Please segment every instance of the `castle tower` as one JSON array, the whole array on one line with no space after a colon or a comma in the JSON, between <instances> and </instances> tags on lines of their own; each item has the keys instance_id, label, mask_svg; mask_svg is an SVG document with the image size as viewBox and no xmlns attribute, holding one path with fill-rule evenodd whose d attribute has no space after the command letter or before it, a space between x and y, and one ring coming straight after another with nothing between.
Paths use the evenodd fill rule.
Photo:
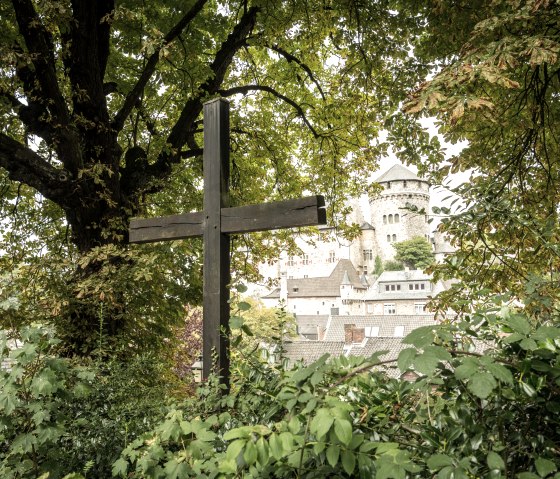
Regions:
<instances>
[{"instance_id":1,"label":"castle tower","mask_svg":"<svg viewBox=\"0 0 560 479\"><path fill-rule=\"evenodd\" d=\"M418 176L403 166L396 164L376 180L384 189L377 196L369 199L371 210L371 223L375 230L379 255L383 261L393 259L395 254L393 243L410 239L416 236L420 236L429 239L429 225L427 221L427 215L430 197L429 190L429 183ZM405 209L409 206L413 206L419 209L418 213Z\"/></svg>"}]
</instances>

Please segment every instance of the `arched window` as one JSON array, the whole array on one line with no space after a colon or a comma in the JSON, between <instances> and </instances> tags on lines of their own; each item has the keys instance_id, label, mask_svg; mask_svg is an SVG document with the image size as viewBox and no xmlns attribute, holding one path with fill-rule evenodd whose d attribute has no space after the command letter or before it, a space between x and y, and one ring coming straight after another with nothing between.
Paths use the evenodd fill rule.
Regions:
<instances>
[{"instance_id":1,"label":"arched window","mask_svg":"<svg viewBox=\"0 0 560 479\"><path fill-rule=\"evenodd\" d=\"M399 223L400 221L400 219L399 214L395 214L394 217L394 221L395 223Z\"/></svg>"},{"instance_id":2,"label":"arched window","mask_svg":"<svg viewBox=\"0 0 560 479\"><path fill-rule=\"evenodd\" d=\"M391 214L388 215L388 220L389 224L392 224L393 222L393 215Z\"/></svg>"},{"instance_id":3,"label":"arched window","mask_svg":"<svg viewBox=\"0 0 560 479\"><path fill-rule=\"evenodd\" d=\"M392 241L395 242L396 242L396 234L393 234L392 237Z\"/></svg>"},{"instance_id":4,"label":"arched window","mask_svg":"<svg viewBox=\"0 0 560 479\"><path fill-rule=\"evenodd\" d=\"M387 215L383 215L383 223L386 224L387 224Z\"/></svg>"},{"instance_id":5,"label":"arched window","mask_svg":"<svg viewBox=\"0 0 560 479\"><path fill-rule=\"evenodd\" d=\"M391 235L387 235L387 241L390 242L391 242Z\"/></svg>"}]
</instances>

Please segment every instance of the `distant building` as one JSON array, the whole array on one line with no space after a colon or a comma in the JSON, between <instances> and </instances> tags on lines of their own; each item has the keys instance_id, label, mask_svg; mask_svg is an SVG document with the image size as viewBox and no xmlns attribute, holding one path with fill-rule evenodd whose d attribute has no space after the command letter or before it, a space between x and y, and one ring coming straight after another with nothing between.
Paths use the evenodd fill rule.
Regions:
<instances>
[{"instance_id":1,"label":"distant building","mask_svg":"<svg viewBox=\"0 0 560 479\"><path fill-rule=\"evenodd\" d=\"M441 235L432 235L428 214L430 199L429 183L401 165L395 165L376 180L384 188L379 194L369 199L369 211L365 214L359 204L354 205L353 220L360 225L361 234L351 242L335 237L335 231L327 227L321 229L321 235L313 240L312 245L302 240L298 244L302 251L300 256L282 255L273 269L268 271L268 276L276 276L279 286L261 297L266 306L276 306L281 302L289 312L295 315L301 340L288 343L286 353L290 360L302 359L307 363L327 352L337 355L371 354L372 348L386 349L398 355L402 338L416 327L436 324L436 318L425 309L430 299L446 287L441 283L434 283L431 276L419 270L385 271L378 276L374 275L376 256L383 262L394 259L395 251L392 244L419 236L424 237L432 244L435 258L439 260L454 250Z\"/></svg>"}]
</instances>

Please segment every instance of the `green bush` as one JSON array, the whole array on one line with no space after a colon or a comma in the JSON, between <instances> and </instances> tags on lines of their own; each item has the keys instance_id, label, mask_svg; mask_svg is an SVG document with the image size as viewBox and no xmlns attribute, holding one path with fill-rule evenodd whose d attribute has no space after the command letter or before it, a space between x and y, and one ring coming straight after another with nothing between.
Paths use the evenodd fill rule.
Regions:
<instances>
[{"instance_id":1,"label":"green bush","mask_svg":"<svg viewBox=\"0 0 560 479\"><path fill-rule=\"evenodd\" d=\"M4 334L1 358L9 358L11 368L0 371L0 478L35 478L47 473L50 479L58 478L77 470L86 477L97 478L110 477L112 464L128 444L129 440L152 428L164 415L170 388L163 365L153 357L136 357L125 363L114 360L103 362L92 362L85 366L69 359L56 356L58 341L50 330L39 328L25 328L21 333L17 348L9 351Z\"/></svg>"}]
</instances>

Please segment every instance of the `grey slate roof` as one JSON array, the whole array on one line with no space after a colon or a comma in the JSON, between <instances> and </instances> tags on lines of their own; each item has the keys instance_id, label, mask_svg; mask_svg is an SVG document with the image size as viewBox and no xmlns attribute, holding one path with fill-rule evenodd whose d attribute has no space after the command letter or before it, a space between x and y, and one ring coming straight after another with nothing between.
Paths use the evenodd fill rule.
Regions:
<instances>
[{"instance_id":1,"label":"grey slate roof","mask_svg":"<svg viewBox=\"0 0 560 479\"><path fill-rule=\"evenodd\" d=\"M327 353L334 357L343 355L344 341L313 341L301 340L303 341L286 342L284 343L285 355L291 365L301 360L306 364L310 364L318 359L323 355Z\"/></svg>"},{"instance_id":2,"label":"grey slate roof","mask_svg":"<svg viewBox=\"0 0 560 479\"><path fill-rule=\"evenodd\" d=\"M390 376L395 377L400 376L400 372L396 366L396 360L401 350L411 346L402 343L401 338L368 338L364 344L348 346L345 351L345 346L343 341L296 341L284 343L285 355L290 366L301 360L306 365L318 360L323 354L327 353L334 357L345 355L369 357L379 351L388 351L380 357L380 361L395 360L395 364L390 364L378 367L387 372Z\"/></svg>"},{"instance_id":3,"label":"grey slate roof","mask_svg":"<svg viewBox=\"0 0 560 479\"><path fill-rule=\"evenodd\" d=\"M420 280L428 281L432 281L432 276L426 273L421 270L403 270L399 271L383 271L378 278L378 282L382 283L389 282L412 281L422 281Z\"/></svg>"},{"instance_id":4,"label":"grey slate roof","mask_svg":"<svg viewBox=\"0 0 560 479\"><path fill-rule=\"evenodd\" d=\"M301 315L297 314L296 317L296 321L299 333L303 335L312 334L318 334L318 328L325 328L328 319L328 315Z\"/></svg>"},{"instance_id":5,"label":"grey slate roof","mask_svg":"<svg viewBox=\"0 0 560 479\"><path fill-rule=\"evenodd\" d=\"M379 327L379 332L378 336L381 338L394 338L395 326L404 326L404 337L418 327L438 324L433 314L424 314L422 315L361 315L331 316L328 321L324 339L327 341L344 341L344 324L354 324L356 328L375 327Z\"/></svg>"},{"instance_id":6,"label":"grey slate roof","mask_svg":"<svg viewBox=\"0 0 560 479\"><path fill-rule=\"evenodd\" d=\"M409 169L399 164L396 164L387 171L375 180L375 181L379 183L403 180L407 180L422 181L427 183L427 181L419 177Z\"/></svg>"},{"instance_id":7,"label":"grey slate roof","mask_svg":"<svg viewBox=\"0 0 560 479\"><path fill-rule=\"evenodd\" d=\"M358 274L351 261L346 259L341 259L328 277L302 278L287 280L288 298L313 297L340 297L340 286L345 278L345 274L348 276L349 284L358 289L366 289L362 283ZM279 287L266 296L264 298L279 298L280 294Z\"/></svg>"}]
</instances>

